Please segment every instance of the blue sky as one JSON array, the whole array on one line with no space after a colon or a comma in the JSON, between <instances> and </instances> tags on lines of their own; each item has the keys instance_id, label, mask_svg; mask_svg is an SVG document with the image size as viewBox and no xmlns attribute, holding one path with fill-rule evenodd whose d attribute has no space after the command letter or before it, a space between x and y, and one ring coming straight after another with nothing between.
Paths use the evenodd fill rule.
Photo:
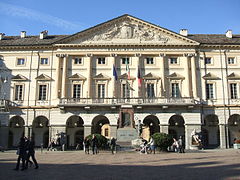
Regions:
<instances>
[{"instance_id":1,"label":"blue sky","mask_svg":"<svg viewBox=\"0 0 240 180\"><path fill-rule=\"evenodd\" d=\"M48 30L50 34L72 34L106 21L125 14L129 14L152 23L168 29L177 32L181 29L188 29L191 34L223 34L229 29L233 30L233 34L240 34L240 0L169 0L165 1L161 0L149 0L145 1L141 0L72 0L65 1L58 0L16 0L0 0L0 11L1 21L0 32L4 33L7 35L19 35L21 31L26 30L28 35L37 35L44 30Z\"/></svg>"}]
</instances>

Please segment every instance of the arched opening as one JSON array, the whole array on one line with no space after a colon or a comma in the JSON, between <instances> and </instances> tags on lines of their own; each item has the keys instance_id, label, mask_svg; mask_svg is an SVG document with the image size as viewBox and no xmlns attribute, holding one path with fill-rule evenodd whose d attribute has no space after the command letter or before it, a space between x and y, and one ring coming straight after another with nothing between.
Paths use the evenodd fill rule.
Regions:
<instances>
[{"instance_id":1,"label":"arched opening","mask_svg":"<svg viewBox=\"0 0 240 180\"><path fill-rule=\"evenodd\" d=\"M107 117L106 117L102 115L99 115L95 117L92 122L92 130L91 128L92 134L100 134L106 137L109 137L110 135L110 123ZM107 135L109 136L106 136Z\"/></svg>"},{"instance_id":2,"label":"arched opening","mask_svg":"<svg viewBox=\"0 0 240 180\"><path fill-rule=\"evenodd\" d=\"M182 136L184 140L185 134L185 122L182 116L180 115L173 115L169 120L169 126L168 133L174 137L176 139L177 139L181 136Z\"/></svg>"},{"instance_id":3,"label":"arched opening","mask_svg":"<svg viewBox=\"0 0 240 180\"><path fill-rule=\"evenodd\" d=\"M78 144L82 145L84 137L84 123L83 119L80 116L74 115L67 119L66 126L67 144L67 148L74 149L77 145Z\"/></svg>"},{"instance_id":4,"label":"arched opening","mask_svg":"<svg viewBox=\"0 0 240 180\"><path fill-rule=\"evenodd\" d=\"M229 146L232 147L234 143L234 139L240 139L240 115L238 114L234 114L230 116L228 120L228 130L229 134L228 132L229 136L228 136L229 138Z\"/></svg>"},{"instance_id":5,"label":"arched opening","mask_svg":"<svg viewBox=\"0 0 240 180\"><path fill-rule=\"evenodd\" d=\"M219 147L220 143L220 136L219 125L219 121L217 115L211 114L209 115L207 115L204 119L204 124L202 126L202 132L204 133L205 131L205 135L203 134L201 135L204 136L205 140L205 148L214 148Z\"/></svg>"},{"instance_id":6,"label":"arched opening","mask_svg":"<svg viewBox=\"0 0 240 180\"><path fill-rule=\"evenodd\" d=\"M42 145L45 147L47 147L49 143L49 120L44 116L38 116L33 120L32 127L32 137L33 137L35 141L35 145L39 147Z\"/></svg>"},{"instance_id":7,"label":"arched opening","mask_svg":"<svg viewBox=\"0 0 240 180\"><path fill-rule=\"evenodd\" d=\"M11 118L9 122L9 144L8 144L10 148L13 147L17 147L21 137L24 135L24 121L22 117L18 116L15 116Z\"/></svg>"},{"instance_id":8,"label":"arched opening","mask_svg":"<svg viewBox=\"0 0 240 180\"><path fill-rule=\"evenodd\" d=\"M147 140L149 140L151 135L153 135L155 133L160 132L160 129L159 124L160 124L159 120L156 116L152 115L148 115L150 116L145 117L143 121L142 133L142 137Z\"/></svg>"}]
</instances>

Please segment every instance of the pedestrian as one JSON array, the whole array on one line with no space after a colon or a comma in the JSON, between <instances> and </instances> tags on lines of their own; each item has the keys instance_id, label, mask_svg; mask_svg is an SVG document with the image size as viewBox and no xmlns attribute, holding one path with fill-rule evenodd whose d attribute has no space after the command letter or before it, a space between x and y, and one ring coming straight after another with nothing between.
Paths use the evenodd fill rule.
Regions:
<instances>
[{"instance_id":1,"label":"pedestrian","mask_svg":"<svg viewBox=\"0 0 240 180\"><path fill-rule=\"evenodd\" d=\"M40 168L39 167L35 157L35 152L34 147L35 149L35 143L33 137L31 137L27 144L27 151L28 149L26 164L26 168L28 168L28 163L30 162L30 158L31 156L33 163L34 161L35 169L36 169Z\"/></svg>"},{"instance_id":2,"label":"pedestrian","mask_svg":"<svg viewBox=\"0 0 240 180\"><path fill-rule=\"evenodd\" d=\"M85 137L84 142L84 150L85 154L89 154L90 141L89 138Z\"/></svg>"},{"instance_id":3,"label":"pedestrian","mask_svg":"<svg viewBox=\"0 0 240 180\"><path fill-rule=\"evenodd\" d=\"M178 152L181 153L185 153L184 150L184 142L182 136L180 136L178 142L179 148Z\"/></svg>"},{"instance_id":4,"label":"pedestrian","mask_svg":"<svg viewBox=\"0 0 240 180\"><path fill-rule=\"evenodd\" d=\"M21 160L22 162L22 167L21 169L22 171L26 169L25 163L26 159L26 148L27 150L25 139L23 136L20 138L20 141L18 145L18 148L17 153L18 157L16 167L14 170L19 170L20 162Z\"/></svg>"},{"instance_id":5,"label":"pedestrian","mask_svg":"<svg viewBox=\"0 0 240 180\"><path fill-rule=\"evenodd\" d=\"M148 143L150 146L150 153L154 152L153 153L155 154L156 145L155 144L155 139L154 141L153 137L151 137L149 143Z\"/></svg>"},{"instance_id":6,"label":"pedestrian","mask_svg":"<svg viewBox=\"0 0 240 180\"><path fill-rule=\"evenodd\" d=\"M116 139L113 137L111 137L110 146L112 154L114 154L115 151L116 153Z\"/></svg>"},{"instance_id":7,"label":"pedestrian","mask_svg":"<svg viewBox=\"0 0 240 180\"><path fill-rule=\"evenodd\" d=\"M41 153L43 153L43 143L41 143Z\"/></svg>"},{"instance_id":8,"label":"pedestrian","mask_svg":"<svg viewBox=\"0 0 240 180\"><path fill-rule=\"evenodd\" d=\"M92 138L92 142L91 140L92 146L92 150L93 154L97 154L97 139L95 135L93 133Z\"/></svg>"},{"instance_id":9,"label":"pedestrian","mask_svg":"<svg viewBox=\"0 0 240 180\"><path fill-rule=\"evenodd\" d=\"M178 141L174 138L173 137L173 141L172 148L173 152L178 152L179 150L179 145Z\"/></svg>"}]
</instances>

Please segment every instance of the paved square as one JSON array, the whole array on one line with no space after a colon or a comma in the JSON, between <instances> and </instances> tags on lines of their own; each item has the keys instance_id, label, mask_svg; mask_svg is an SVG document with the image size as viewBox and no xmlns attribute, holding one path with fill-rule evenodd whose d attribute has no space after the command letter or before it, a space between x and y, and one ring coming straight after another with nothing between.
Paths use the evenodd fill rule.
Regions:
<instances>
[{"instance_id":1,"label":"paved square","mask_svg":"<svg viewBox=\"0 0 240 180\"><path fill-rule=\"evenodd\" d=\"M17 157L14 151L8 151L0 154L0 180L7 180L17 179L24 180L35 180L47 179L54 180L69 179L92 180L138 180L145 179L143 180L178 179L188 179L192 180L197 179L205 180L234 179L240 179L240 150L229 149L227 150L206 150L195 152L188 152L183 154L175 153L140 154L136 152L120 152L114 155L109 152L101 152L97 155L86 155L81 151L51 152L35 153L40 166L40 167L37 171L32 167L25 171L17 171L11 170L15 167Z\"/></svg>"}]
</instances>

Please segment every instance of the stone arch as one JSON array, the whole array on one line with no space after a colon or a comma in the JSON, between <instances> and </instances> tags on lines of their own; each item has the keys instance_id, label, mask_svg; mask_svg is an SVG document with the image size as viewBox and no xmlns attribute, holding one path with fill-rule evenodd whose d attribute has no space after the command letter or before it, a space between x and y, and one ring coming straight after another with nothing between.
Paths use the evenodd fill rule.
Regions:
<instances>
[{"instance_id":1,"label":"stone arch","mask_svg":"<svg viewBox=\"0 0 240 180\"><path fill-rule=\"evenodd\" d=\"M160 132L160 128L159 126L160 122L157 116L153 115L150 115L146 116L143 120L142 135L143 138L147 140L149 140L150 136L154 134L155 133Z\"/></svg>"},{"instance_id":2,"label":"stone arch","mask_svg":"<svg viewBox=\"0 0 240 180\"><path fill-rule=\"evenodd\" d=\"M74 147L74 150L77 145L78 144L82 145L83 144L84 136L84 123L83 118L77 115L73 115L69 117L66 122L66 126L67 148L73 149Z\"/></svg>"},{"instance_id":3,"label":"stone arch","mask_svg":"<svg viewBox=\"0 0 240 180\"><path fill-rule=\"evenodd\" d=\"M240 139L240 115L238 114L233 114L229 117L228 122L228 132L229 142L229 146L232 147L234 143L234 139L237 138L235 139Z\"/></svg>"},{"instance_id":4,"label":"stone arch","mask_svg":"<svg viewBox=\"0 0 240 180\"><path fill-rule=\"evenodd\" d=\"M18 144L21 137L24 136L24 127L25 123L23 118L22 117L17 115L18 116L14 116L10 119L9 124L9 140L11 139L11 142L9 141L9 144L8 144L10 148L13 147L17 147Z\"/></svg>"},{"instance_id":5,"label":"stone arch","mask_svg":"<svg viewBox=\"0 0 240 180\"><path fill-rule=\"evenodd\" d=\"M104 132L105 132L106 128L108 128L109 130L108 129L108 134L110 134L110 121L109 120L106 116L102 115L98 115L94 117L92 121L92 128L91 130L92 134L101 134L105 136ZM103 129L104 127L104 130Z\"/></svg>"},{"instance_id":6,"label":"stone arch","mask_svg":"<svg viewBox=\"0 0 240 180\"><path fill-rule=\"evenodd\" d=\"M32 135L35 141L35 145L37 146L41 146L42 145L46 148L48 146L49 142L49 121L47 117L43 116L38 116L33 120L32 125Z\"/></svg>"},{"instance_id":7,"label":"stone arch","mask_svg":"<svg viewBox=\"0 0 240 180\"><path fill-rule=\"evenodd\" d=\"M203 141L203 146L205 143L205 147L203 148L215 148L220 146L220 137L219 124L219 120L217 115L213 114L209 114L204 117L204 122L201 128L202 129L202 133L204 133L202 138L204 142Z\"/></svg>"},{"instance_id":8,"label":"stone arch","mask_svg":"<svg viewBox=\"0 0 240 180\"><path fill-rule=\"evenodd\" d=\"M184 140L185 138L184 139L185 133L185 123L184 119L182 115L178 115L176 114L170 117L168 122L169 124L168 133L177 139L181 136L182 136Z\"/></svg>"}]
</instances>

